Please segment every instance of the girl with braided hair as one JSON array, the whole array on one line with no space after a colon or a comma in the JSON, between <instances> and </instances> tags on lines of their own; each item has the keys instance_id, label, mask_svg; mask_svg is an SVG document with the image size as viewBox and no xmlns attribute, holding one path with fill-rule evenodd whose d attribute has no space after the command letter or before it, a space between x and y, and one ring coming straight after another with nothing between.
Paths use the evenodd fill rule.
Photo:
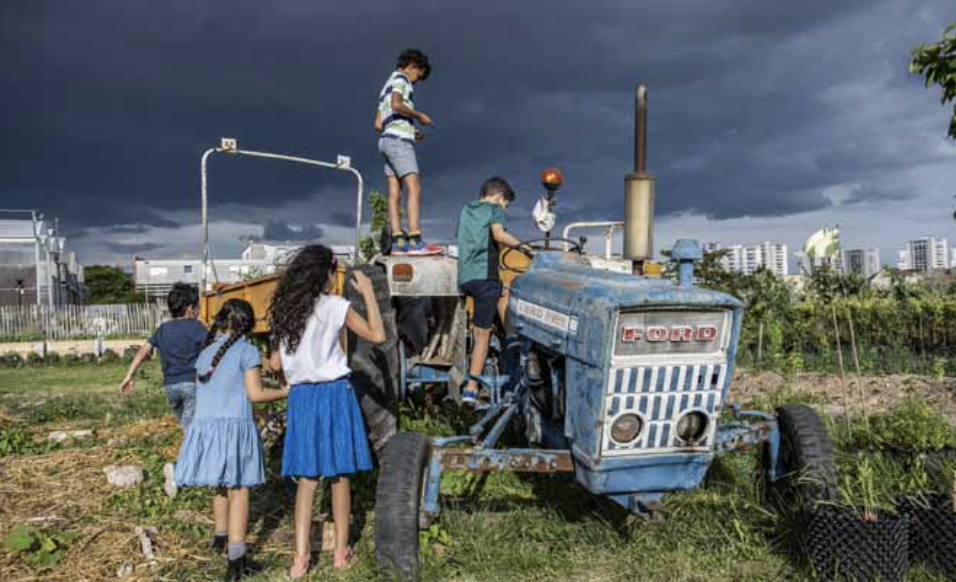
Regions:
<instances>
[{"instance_id":1,"label":"girl with braided hair","mask_svg":"<svg viewBox=\"0 0 956 582\"><path fill-rule=\"evenodd\" d=\"M225 581L238 580L257 568L246 557L246 539L249 505L249 488L263 484L265 479L262 442L253 418L252 403L269 402L285 398L288 394L288 387L278 390L263 390L261 378L261 358L259 350L246 339L255 324L254 311L248 302L238 299L232 299L225 302L215 318L205 348L196 360L196 369L198 378L196 412L181 448L175 471L175 483L181 487L216 487L213 509L215 523L214 550L228 550L228 567Z\"/></svg>"},{"instance_id":2,"label":"girl with braided hair","mask_svg":"<svg viewBox=\"0 0 956 582\"><path fill-rule=\"evenodd\" d=\"M281 370L290 386L287 428L282 461L282 476L298 479L295 512L295 556L289 577L299 580L309 572L311 560L311 525L314 494L320 478L331 480L335 540L333 564L336 569L348 568L354 555L349 547L350 493L349 475L373 468L363 416L349 380L350 369L339 339L343 326L364 340L376 344L383 343L386 337L372 284L363 273L356 271L350 284L362 296L368 320L357 313L346 299L332 294L337 266L333 253L326 246L310 245L300 250L286 269L273 297L269 312L273 344L272 367Z\"/></svg>"}]
</instances>

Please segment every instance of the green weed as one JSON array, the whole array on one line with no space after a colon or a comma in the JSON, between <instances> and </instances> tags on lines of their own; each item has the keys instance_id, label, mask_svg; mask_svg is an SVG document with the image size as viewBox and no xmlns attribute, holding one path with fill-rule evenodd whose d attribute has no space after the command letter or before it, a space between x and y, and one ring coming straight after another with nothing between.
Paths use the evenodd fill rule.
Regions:
<instances>
[{"instance_id":1,"label":"green weed","mask_svg":"<svg viewBox=\"0 0 956 582\"><path fill-rule=\"evenodd\" d=\"M12 455L40 454L48 452L56 448L57 444L45 442L41 444L36 442L32 435L21 427L15 426L11 426L6 428L0 428L0 458Z\"/></svg>"},{"instance_id":2,"label":"green weed","mask_svg":"<svg viewBox=\"0 0 956 582\"><path fill-rule=\"evenodd\" d=\"M870 417L869 422L856 425L851 437L857 447L881 450L893 450L911 452L925 452L956 448L956 434L950 426L945 416L933 408L919 395L911 395L891 411Z\"/></svg>"},{"instance_id":3,"label":"green weed","mask_svg":"<svg viewBox=\"0 0 956 582\"><path fill-rule=\"evenodd\" d=\"M5 538L4 545L8 552L25 560L39 570L46 570L52 568L64 557L69 546L78 536L72 533L60 532L52 532L21 525L10 531Z\"/></svg>"}]
</instances>

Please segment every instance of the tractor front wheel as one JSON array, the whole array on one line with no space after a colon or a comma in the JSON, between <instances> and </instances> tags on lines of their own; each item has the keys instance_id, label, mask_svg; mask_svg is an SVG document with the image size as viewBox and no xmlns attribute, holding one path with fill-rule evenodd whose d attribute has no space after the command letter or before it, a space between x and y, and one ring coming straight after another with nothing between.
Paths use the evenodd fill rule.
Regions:
<instances>
[{"instance_id":1,"label":"tractor front wheel","mask_svg":"<svg viewBox=\"0 0 956 582\"><path fill-rule=\"evenodd\" d=\"M380 457L380 465L376 496L375 539L375 552L379 569L387 576L396 576L404 580L416 580L420 569L419 546L419 517L424 488L426 471L431 451L429 439L420 433L398 433L389 440Z\"/></svg>"},{"instance_id":2,"label":"tractor front wheel","mask_svg":"<svg viewBox=\"0 0 956 582\"><path fill-rule=\"evenodd\" d=\"M769 493L778 500L782 497L801 503L811 503L817 500L835 498L838 484L838 475L833 445L826 427L821 418L813 408L805 405L788 405L776 409L780 438L780 445L774 473L780 478L771 484ZM769 454L765 454L765 459L769 461Z\"/></svg>"}]
</instances>

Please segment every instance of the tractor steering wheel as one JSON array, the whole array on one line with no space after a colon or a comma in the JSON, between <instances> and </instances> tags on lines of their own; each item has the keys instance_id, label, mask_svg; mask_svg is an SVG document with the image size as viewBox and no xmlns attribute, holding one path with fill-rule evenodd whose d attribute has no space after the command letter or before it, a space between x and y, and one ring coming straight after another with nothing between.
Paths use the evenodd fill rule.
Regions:
<instances>
[{"instance_id":1,"label":"tractor steering wheel","mask_svg":"<svg viewBox=\"0 0 956 582\"><path fill-rule=\"evenodd\" d=\"M583 255L583 249L581 243L573 240L562 238L553 238L549 239L541 238L522 241L517 245L507 247L502 254L500 261L502 268L507 271L518 273L523 273L527 271L527 266L514 266L509 264L508 257L511 252L517 252L528 258L533 258L535 252L565 252L563 248L550 247L546 248L544 242L555 243L566 243L570 245L568 252L576 252Z\"/></svg>"}]
</instances>

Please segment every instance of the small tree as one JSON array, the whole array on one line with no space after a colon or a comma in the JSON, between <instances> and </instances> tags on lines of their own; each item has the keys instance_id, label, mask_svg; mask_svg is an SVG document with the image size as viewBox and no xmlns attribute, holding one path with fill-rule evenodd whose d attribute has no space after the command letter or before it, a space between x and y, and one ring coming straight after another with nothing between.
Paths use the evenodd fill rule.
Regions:
<instances>
[{"instance_id":1,"label":"small tree","mask_svg":"<svg viewBox=\"0 0 956 582\"><path fill-rule=\"evenodd\" d=\"M370 229L368 235L361 239L359 245L359 251L364 258L368 261L373 256L381 251L382 240L385 237L388 225L388 202L387 197L376 191L372 191L369 196L369 205L371 213Z\"/></svg>"},{"instance_id":2,"label":"small tree","mask_svg":"<svg viewBox=\"0 0 956 582\"><path fill-rule=\"evenodd\" d=\"M107 304L134 303L142 300L142 297L138 296L131 276L115 266L103 265L91 265L84 268L85 286L87 290L90 303L95 304Z\"/></svg>"},{"instance_id":3,"label":"small tree","mask_svg":"<svg viewBox=\"0 0 956 582\"><path fill-rule=\"evenodd\" d=\"M775 323L785 318L791 304L791 292L782 279L764 267L760 267L755 273L744 280L740 290L741 296L745 304L747 316L757 323L757 361L761 364L763 357L765 332L768 324ZM779 340L779 333L773 335Z\"/></svg>"}]
</instances>

